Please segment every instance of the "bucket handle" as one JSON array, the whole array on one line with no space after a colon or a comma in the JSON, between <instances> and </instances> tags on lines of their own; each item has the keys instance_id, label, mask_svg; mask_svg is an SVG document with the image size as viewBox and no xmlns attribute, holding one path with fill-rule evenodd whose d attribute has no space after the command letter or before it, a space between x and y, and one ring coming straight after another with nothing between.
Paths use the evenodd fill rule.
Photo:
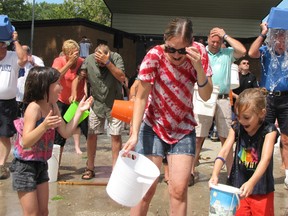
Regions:
<instances>
[{"instance_id":1,"label":"bucket handle","mask_svg":"<svg viewBox=\"0 0 288 216\"><path fill-rule=\"evenodd\" d=\"M237 207L237 211L240 207L240 201L239 194L238 193L234 193L234 194L236 197L238 203ZM230 209L232 209L232 203L234 202L231 202ZM234 195L233 198L234 200ZM232 201L233 201L233 200L232 199Z\"/></svg>"},{"instance_id":2,"label":"bucket handle","mask_svg":"<svg viewBox=\"0 0 288 216\"><path fill-rule=\"evenodd\" d=\"M142 183L143 183L147 184L152 185L154 181L155 180L146 178L141 177L137 177L136 181L137 179L137 182Z\"/></svg>"}]
</instances>

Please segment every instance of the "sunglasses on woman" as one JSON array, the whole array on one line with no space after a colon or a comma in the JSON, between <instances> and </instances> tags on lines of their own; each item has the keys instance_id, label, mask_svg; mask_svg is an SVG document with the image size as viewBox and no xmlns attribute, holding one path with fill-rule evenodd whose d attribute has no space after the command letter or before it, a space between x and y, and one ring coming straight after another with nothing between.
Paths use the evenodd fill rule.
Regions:
<instances>
[{"instance_id":1,"label":"sunglasses on woman","mask_svg":"<svg viewBox=\"0 0 288 216\"><path fill-rule=\"evenodd\" d=\"M183 55L187 54L186 49L187 48L176 49L172 47L166 46L165 47L165 52L168 53L173 53L178 52L178 53Z\"/></svg>"}]
</instances>

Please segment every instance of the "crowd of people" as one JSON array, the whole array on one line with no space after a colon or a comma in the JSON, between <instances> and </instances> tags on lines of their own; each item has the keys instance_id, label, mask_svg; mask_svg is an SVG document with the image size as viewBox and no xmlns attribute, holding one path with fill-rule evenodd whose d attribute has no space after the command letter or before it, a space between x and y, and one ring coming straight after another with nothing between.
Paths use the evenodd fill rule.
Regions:
<instances>
[{"instance_id":1,"label":"crowd of people","mask_svg":"<svg viewBox=\"0 0 288 216\"><path fill-rule=\"evenodd\" d=\"M17 31L10 37L16 51L7 51L8 41L0 41L0 164L0 179L7 179L11 175L5 164L11 149L10 138L17 132L17 137L14 147L14 158L10 166L13 189L17 191L24 215L48 215L48 172L47 161L51 156L54 143L61 146L59 166L66 139L72 135L74 139L76 152L80 154L80 134L85 134L87 145L87 160L82 179L86 181L95 177L95 161L98 135L103 134L106 120L108 133L111 137L112 167L115 165L119 152L123 148L126 155L132 150L147 156L160 170L166 158L167 173L166 178L169 191L170 215L186 215L188 186L194 184L195 172L202 146L214 120L217 128L222 147L216 158L209 185L218 185L218 176L224 164L227 169L227 179L225 183L240 189L241 204L235 215L274 215L273 149L277 139L281 134L281 145L283 162L285 169L284 187L288 190L288 86L286 32L280 29L269 29L266 22L261 24L261 33L252 44L248 51L242 43L234 38L224 29L217 27L211 29L207 38L207 46L203 45L206 41L196 42L193 37L192 20L185 18L173 18L164 31L164 43L155 46L148 50L132 81L128 84L122 57L119 53L111 51L107 45L99 44L90 55L91 41L84 36L79 43L71 39L64 41L60 55L55 58L51 67L44 67L44 62L36 56L32 55L28 46L19 44ZM123 85L131 90L125 96L134 101L133 117L130 126L130 136L126 143L122 143L123 122L110 115L114 100L123 100ZM203 102L210 99L214 85L219 87L214 116L199 115L193 112L193 93L196 85ZM157 187L158 178L137 206L131 208L130 215L146 215ZM231 65L238 60L240 87L231 91ZM261 66L261 76L258 83L256 76L248 70L250 58L260 58ZM77 101L79 105L74 118L67 123L63 118L72 101ZM90 116L78 125L81 114L90 109ZM276 120L280 129L280 134L275 125ZM225 41L228 46L223 46Z\"/></svg>"}]
</instances>

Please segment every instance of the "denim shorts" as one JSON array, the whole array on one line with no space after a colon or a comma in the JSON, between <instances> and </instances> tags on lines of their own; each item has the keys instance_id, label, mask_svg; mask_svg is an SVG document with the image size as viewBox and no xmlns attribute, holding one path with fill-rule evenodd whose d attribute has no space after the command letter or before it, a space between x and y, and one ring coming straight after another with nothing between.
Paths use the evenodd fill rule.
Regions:
<instances>
[{"instance_id":1,"label":"denim shorts","mask_svg":"<svg viewBox=\"0 0 288 216\"><path fill-rule=\"evenodd\" d=\"M27 192L36 190L37 185L49 181L48 172L48 166L47 162L33 161L25 161L14 158L11 165L10 170L12 174L12 185L14 190L17 191Z\"/></svg>"},{"instance_id":2,"label":"denim shorts","mask_svg":"<svg viewBox=\"0 0 288 216\"><path fill-rule=\"evenodd\" d=\"M175 154L189 155L194 156L195 154L196 137L195 130L194 130L189 134L185 135L181 140L174 144L169 144L160 139L157 134L153 131L152 127L148 126L146 123L142 123L140 130L138 141L138 142L135 148L135 151L141 154L146 155L161 156L163 159L167 154L170 155Z\"/></svg>"}]
</instances>

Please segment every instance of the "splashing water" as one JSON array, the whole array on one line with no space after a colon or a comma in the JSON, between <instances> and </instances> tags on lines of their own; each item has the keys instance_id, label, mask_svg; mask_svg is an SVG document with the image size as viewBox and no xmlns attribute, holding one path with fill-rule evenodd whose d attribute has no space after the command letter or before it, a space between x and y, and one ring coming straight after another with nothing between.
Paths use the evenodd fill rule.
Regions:
<instances>
[{"instance_id":1,"label":"splashing water","mask_svg":"<svg viewBox=\"0 0 288 216\"><path fill-rule=\"evenodd\" d=\"M273 91L283 79L288 79L288 30L274 29L269 29L268 32L265 42L267 46L267 51L271 56L271 61L268 67L267 71L266 71L264 66L263 61L261 61L261 64L263 71L264 69L263 73L267 80L270 84L270 91ZM263 56L266 56L267 53L263 53L261 57L263 60Z\"/></svg>"}]
</instances>

